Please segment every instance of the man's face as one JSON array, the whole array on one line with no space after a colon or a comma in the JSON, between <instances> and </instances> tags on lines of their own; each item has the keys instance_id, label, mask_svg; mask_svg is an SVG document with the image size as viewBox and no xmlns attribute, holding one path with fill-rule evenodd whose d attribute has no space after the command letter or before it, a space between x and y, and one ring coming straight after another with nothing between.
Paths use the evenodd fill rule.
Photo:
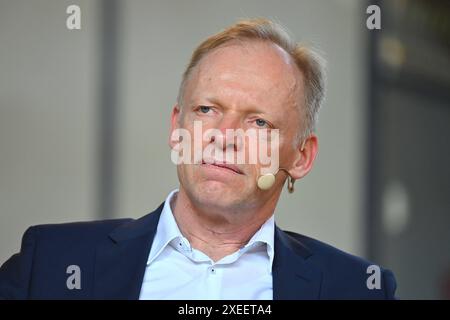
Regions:
<instances>
[{"instance_id":1,"label":"man's face","mask_svg":"<svg viewBox=\"0 0 450 320\"><path fill-rule=\"evenodd\" d=\"M303 77L285 52L276 45L262 42L252 42L244 44L231 44L214 50L204 57L193 71L185 87L182 109L174 108L172 116L172 129L183 128L189 132L194 146L194 139L200 139L202 148L222 150L224 156L230 152L258 153L254 144L240 142L236 139L228 139L225 133L227 129L241 129L245 131L251 129L256 132L266 130L269 135L278 129L279 137L279 167L290 168L298 155L298 149L294 146L299 127L300 109L297 102L303 97ZM199 159L195 164L178 164L178 174L181 186L194 204L221 209L236 210L259 206L271 199L278 199L285 176L278 174L275 185L270 189L265 191L258 189L256 182L264 167L259 160L255 163L236 164L232 166L221 165L214 159ZM211 128L219 130L223 135L204 140L194 134L194 124L202 123L202 133Z\"/></svg>"}]
</instances>

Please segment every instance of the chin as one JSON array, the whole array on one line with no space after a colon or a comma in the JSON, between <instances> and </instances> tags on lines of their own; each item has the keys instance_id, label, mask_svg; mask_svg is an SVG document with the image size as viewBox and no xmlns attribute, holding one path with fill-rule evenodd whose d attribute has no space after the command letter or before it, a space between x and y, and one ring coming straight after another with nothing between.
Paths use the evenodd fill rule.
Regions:
<instances>
[{"instance_id":1,"label":"chin","mask_svg":"<svg viewBox=\"0 0 450 320\"><path fill-rule=\"evenodd\" d=\"M227 185L221 182L217 181L206 181L197 184L193 189L193 195L197 202L203 205L220 208L227 208L240 207L247 202L249 198L246 192L241 188L237 188L233 186Z\"/></svg>"}]
</instances>

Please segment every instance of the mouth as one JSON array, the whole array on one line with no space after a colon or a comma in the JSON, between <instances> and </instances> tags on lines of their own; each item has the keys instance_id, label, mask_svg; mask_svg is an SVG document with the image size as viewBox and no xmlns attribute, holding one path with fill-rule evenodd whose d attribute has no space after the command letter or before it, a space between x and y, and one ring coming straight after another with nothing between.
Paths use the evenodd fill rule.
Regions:
<instances>
[{"instance_id":1,"label":"mouth","mask_svg":"<svg viewBox=\"0 0 450 320\"><path fill-rule=\"evenodd\" d=\"M222 162L212 161L213 162L203 160L202 161L201 165L209 166L213 166L219 168L227 170L236 174L238 174L243 175L244 173L235 165Z\"/></svg>"}]
</instances>

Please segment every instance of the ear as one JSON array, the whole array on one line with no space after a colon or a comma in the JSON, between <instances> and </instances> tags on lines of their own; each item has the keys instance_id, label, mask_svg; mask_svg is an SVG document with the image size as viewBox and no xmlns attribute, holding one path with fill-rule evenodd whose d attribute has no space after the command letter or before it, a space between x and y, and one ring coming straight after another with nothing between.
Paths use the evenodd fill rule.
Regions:
<instances>
[{"instance_id":1,"label":"ear","mask_svg":"<svg viewBox=\"0 0 450 320\"><path fill-rule=\"evenodd\" d=\"M296 151L296 156L293 165L289 171L290 176L296 180L302 178L308 174L311 170L318 151L318 139L315 134L311 134L298 148Z\"/></svg>"},{"instance_id":2,"label":"ear","mask_svg":"<svg viewBox=\"0 0 450 320\"><path fill-rule=\"evenodd\" d=\"M173 132L181 126L179 124L181 113L180 107L177 103L173 108L171 114L171 123L169 137L169 146L173 149L177 143L179 143L178 139L177 141L176 141L172 139Z\"/></svg>"}]
</instances>

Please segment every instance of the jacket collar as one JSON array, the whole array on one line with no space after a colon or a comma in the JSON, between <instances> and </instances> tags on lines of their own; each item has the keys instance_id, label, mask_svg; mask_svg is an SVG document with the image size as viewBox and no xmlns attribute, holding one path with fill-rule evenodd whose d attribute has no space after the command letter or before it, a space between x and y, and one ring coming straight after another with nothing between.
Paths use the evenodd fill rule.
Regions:
<instances>
[{"instance_id":1,"label":"jacket collar","mask_svg":"<svg viewBox=\"0 0 450 320\"><path fill-rule=\"evenodd\" d=\"M156 231L164 202L155 211L137 220L125 223L114 230L109 234L108 238L97 247L93 294L96 299L139 299L140 292L148 257ZM319 297L322 278L321 272L308 259L313 253L302 243L277 227L275 227L275 253L272 270L273 280L273 300L308 299L315 299Z\"/></svg>"},{"instance_id":2,"label":"jacket collar","mask_svg":"<svg viewBox=\"0 0 450 320\"><path fill-rule=\"evenodd\" d=\"M320 270L308 260L313 254L311 250L298 240L294 238L276 226L275 235L275 254L274 265L272 270L273 280L273 300L311 300L319 298L322 279L322 274Z\"/></svg>"},{"instance_id":3,"label":"jacket collar","mask_svg":"<svg viewBox=\"0 0 450 320\"><path fill-rule=\"evenodd\" d=\"M93 291L93 297L96 299L126 299L135 300L139 299L140 292L146 266L146 263L156 230L164 202L153 212L139 219L124 224L115 229L97 248L96 256Z\"/></svg>"}]
</instances>

